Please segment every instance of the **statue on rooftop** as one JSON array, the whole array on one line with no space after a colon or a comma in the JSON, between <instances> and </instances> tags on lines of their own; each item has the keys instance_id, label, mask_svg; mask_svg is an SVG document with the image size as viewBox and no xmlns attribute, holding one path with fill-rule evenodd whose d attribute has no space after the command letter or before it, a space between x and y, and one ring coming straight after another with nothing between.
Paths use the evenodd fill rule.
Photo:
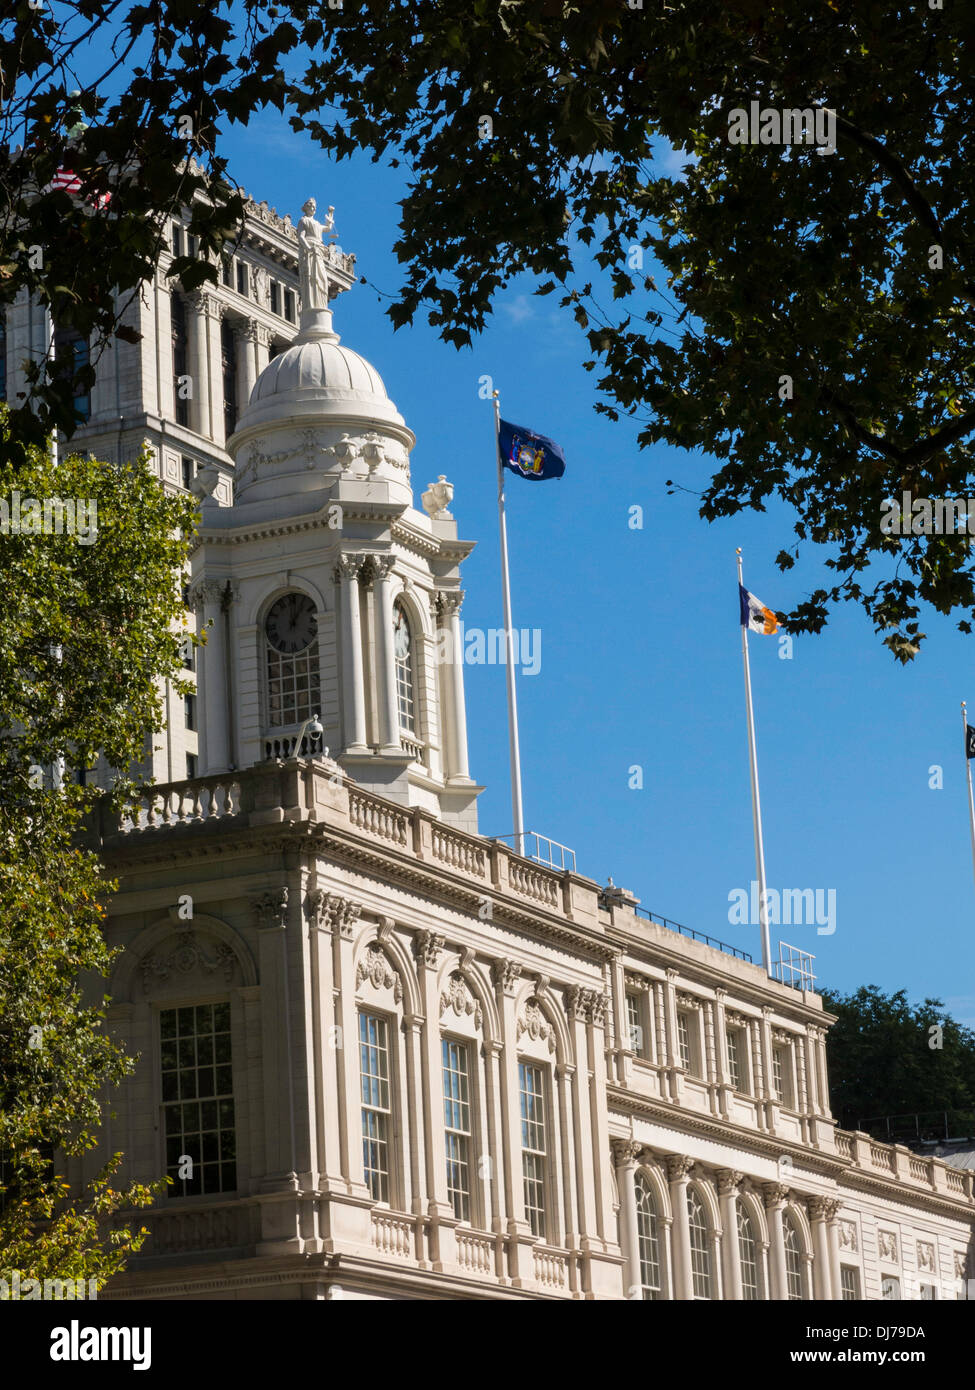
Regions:
<instances>
[{"instance_id":1,"label":"statue on rooftop","mask_svg":"<svg viewBox=\"0 0 975 1390\"><path fill-rule=\"evenodd\" d=\"M315 198L308 198L302 209L303 215L298 224L299 264L300 288L303 310L327 310L329 303L328 255L322 239L323 232L330 231L334 223L334 207L329 206L325 223L318 222L314 216L317 206Z\"/></svg>"}]
</instances>

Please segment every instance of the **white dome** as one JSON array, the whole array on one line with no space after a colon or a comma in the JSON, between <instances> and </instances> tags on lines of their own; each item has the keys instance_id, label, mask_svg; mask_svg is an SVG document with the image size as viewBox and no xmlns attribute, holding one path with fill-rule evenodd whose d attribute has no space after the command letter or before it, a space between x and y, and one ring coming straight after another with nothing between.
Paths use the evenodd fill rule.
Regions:
<instances>
[{"instance_id":1,"label":"white dome","mask_svg":"<svg viewBox=\"0 0 975 1390\"><path fill-rule=\"evenodd\" d=\"M322 311L314 327L302 331L290 347L273 359L257 378L247 406L238 421L235 434L286 417L314 415L319 418L332 416L401 426L405 423L388 395L379 373L358 353L341 345L339 336L331 330L331 313Z\"/></svg>"}]
</instances>

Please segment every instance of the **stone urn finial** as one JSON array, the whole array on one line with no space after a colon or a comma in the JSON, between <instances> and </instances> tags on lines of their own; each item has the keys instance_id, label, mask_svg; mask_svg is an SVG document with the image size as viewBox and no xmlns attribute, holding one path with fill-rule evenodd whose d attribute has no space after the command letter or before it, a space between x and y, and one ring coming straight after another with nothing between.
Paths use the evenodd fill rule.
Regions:
<instances>
[{"instance_id":1,"label":"stone urn finial","mask_svg":"<svg viewBox=\"0 0 975 1390\"><path fill-rule=\"evenodd\" d=\"M438 482L429 484L427 490L422 495L422 504L424 509L432 519L448 518L450 514L447 509L453 497L454 490L453 485L446 480L445 475L439 475Z\"/></svg>"}]
</instances>

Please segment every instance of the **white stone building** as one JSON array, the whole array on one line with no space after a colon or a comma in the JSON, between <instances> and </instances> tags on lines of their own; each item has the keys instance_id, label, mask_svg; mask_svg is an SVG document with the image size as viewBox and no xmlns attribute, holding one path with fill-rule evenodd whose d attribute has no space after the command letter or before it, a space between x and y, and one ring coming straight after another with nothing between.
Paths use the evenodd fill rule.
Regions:
<instances>
[{"instance_id":1,"label":"white stone building","mask_svg":"<svg viewBox=\"0 0 975 1390\"><path fill-rule=\"evenodd\" d=\"M338 340L326 302L353 281L350 257L306 247L298 337L299 244L292 223L251 204L238 253L218 288L183 301L159 275L133 313L143 340L116 346L99 376L82 445L119 459L148 440L168 485L193 486L204 501L187 594L209 639L199 652L198 701L178 710L153 761L157 782L135 819L100 826L102 850L122 886L110 909L109 939L125 948L110 983L112 1026L138 1060L86 1172L121 1148L128 1179L175 1181L149 1214L146 1248L103 1298L725 1299L958 1298L973 1267L974 1174L838 1129L829 1112L825 1044L830 1019L815 992L781 984L732 948L693 939L643 912L628 892L534 862L477 833L476 786L469 774L459 642L460 565L470 550L446 507L450 488L431 486L416 509L408 462L414 439L374 368ZM8 391L33 328L26 304L8 322Z\"/></svg>"}]
</instances>

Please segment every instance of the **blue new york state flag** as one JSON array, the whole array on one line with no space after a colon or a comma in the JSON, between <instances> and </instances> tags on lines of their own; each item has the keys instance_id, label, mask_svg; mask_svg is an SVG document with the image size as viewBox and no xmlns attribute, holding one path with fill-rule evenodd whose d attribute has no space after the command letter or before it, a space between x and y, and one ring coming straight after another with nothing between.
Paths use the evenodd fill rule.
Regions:
<instances>
[{"instance_id":1,"label":"blue new york state flag","mask_svg":"<svg viewBox=\"0 0 975 1390\"><path fill-rule=\"evenodd\" d=\"M563 476L565 469L565 460L562 448L551 439L501 419L499 431L499 448L503 465L517 475L533 480L542 480Z\"/></svg>"}]
</instances>

